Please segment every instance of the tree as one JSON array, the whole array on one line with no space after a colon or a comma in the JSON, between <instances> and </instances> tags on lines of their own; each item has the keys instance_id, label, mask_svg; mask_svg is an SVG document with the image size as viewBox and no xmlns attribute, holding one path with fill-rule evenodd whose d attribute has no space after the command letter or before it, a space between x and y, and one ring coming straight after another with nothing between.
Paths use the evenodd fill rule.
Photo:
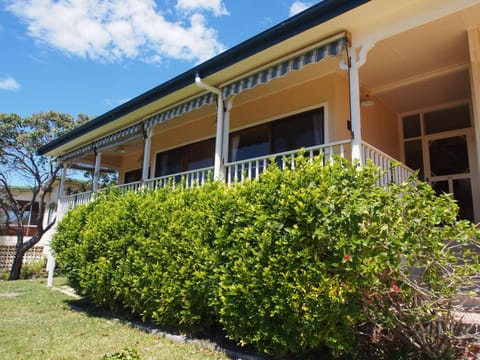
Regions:
<instances>
[{"instance_id":1,"label":"tree","mask_svg":"<svg viewBox=\"0 0 480 360\"><path fill-rule=\"evenodd\" d=\"M35 151L42 146L88 120L88 116L80 113L75 119L70 115L53 111L39 113L26 117L22 117L16 114L0 113L0 209L3 213L3 218L5 226L16 232L16 252L10 273L9 280L15 280L19 279L23 258L26 252L39 242L44 235L55 223L55 218L45 223L45 214L50 204L46 203L47 195L51 192L60 172L62 165L53 158L44 156L38 156ZM37 227L37 232L27 241L24 226L19 226L28 212L34 216L33 220ZM14 184L20 181L28 186L31 191L28 201L18 201ZM33 206L37 208L35 212L30 212Z\"/></svg>"},{"instance_id":2,"label":"tree","mask_svg":"<svg viewBox=\"0 0 480 360\"><path fill-rule=\"evenodd\" d=\"M116 171L107 171L100 172L98 181L99 185L99 188L106 188L106 187L118 185L118 172ZM90 187L87 191L92 191L91 186L93 183L94 173L93 169L90 171L84 171L83 174L84 178L88 180L89 182Z\"/></svg>"}]
</instances>

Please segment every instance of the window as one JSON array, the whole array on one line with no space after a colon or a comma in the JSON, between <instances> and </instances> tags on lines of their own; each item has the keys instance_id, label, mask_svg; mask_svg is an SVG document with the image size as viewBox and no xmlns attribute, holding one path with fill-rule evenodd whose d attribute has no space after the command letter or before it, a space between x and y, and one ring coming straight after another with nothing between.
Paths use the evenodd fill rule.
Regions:
<instances>
[{"instance_id":1,"label":"window","mask_svg":"<svg viewBox=\"0 0 480 360\"><path fill-rule=\"evenodd\" d=\"M229 145L229 161L236 161L307 147L324 144L324 108L303 113L269 123L253 127L231 134ZM210 167L214 166L215 139L210 139L156 154L155 177L165 176L192 170Z\"/></svg>"},{"instance_id":2,"label":"window","mask_svg":"<svg viewBox=\"0 0 480 360\"><path fill-rule=\"evenodd\" d=\"M137 169L126 172L125 173L124 180L124 184L136 182L141 180L142 176L142 168Z\"/></svg>"},{"instance_id":3,"label":"window","mask_svg":"<svg viewBox=\"0 0 480 360\"><path fill-rule=\"evenodd\" d=\"M403 119L403 134L405 139L415 137L421 136L420 116L419 114L415 114L415 115L408 116L404 118Z\"/></svg>"},{"instance_id":4,"label":"window","mask_svg":"<svg viewBox=\"0 0 480 360\"><path fill-rule=\"evenodd\" d=\"M260 125L237 133L231 136L230 143L230 161L236 161L243 160L269 154L270 152L270 129L268 125Z\"/></svg>"},{"instance_id":5,"label":"window","mask_svg":"<svg viewBox=\"0 0 480 360\"><path fill-rule=\"evenodd\" d=\"M421 114L417 114L406 116L402 118L402 124L404 141L405 161L408 166L415 170L419 170L419 176L422 181L427 177L469 172L468 154L465 136L450 137L436 140L429 140L427 144L430 156L423 154L422 147L422 140L427 135L467 128L471 127L469 105L461 105L455 107L433 111ZM431 172L424 170L424 156L428 158L430 162Z\"/></svg>"},{"instance_id":6,"label":"window","mask_svg":"<svg viewBox=\"0 0 480 360\"><path fill-rule=\"evenodd\" d=\"M415 170L419 170L419 178L424 181L423 157L422 147L422 143L421 139L416 139L418 140L405 141L404 145L405 149L405 161L407 166Z\"/></svg>"},{"instance_id":7,"label":"window","mask_svg":"<svg viewBox=\"0 0 480 360\"><path fill-rule=\"evenodd\" d=\"M213 166L214 162L215 144L214 139L211 139L199 142L171 150L159 153L156 156L155 177L165 176L186 171L199 169Z\"/></svg>"},{"instance_id":8,"label":"window","mask_svg":"<svg viewBox=\"0 0 480 360\"><path fill-rule=\"evenodd\" d=\"M214 165L214 161L215 143L213 139L201 142L189 145L190 146L185 147L185 170L192 170L204 168L209 167Z\"/></svg>"},{"instance_id":9,"label":"window","mask_svg":"<svg viewBox=\"0 0 480 360\"><path fill-rule=\"evenodd\" d=\"M465 135L457 136L428 141L430 160L430 169L431 173L430 176L439 176L455 174L470 173L467 144L467 139Z\"/></svg>"},{"instance_id":10,"label":"window","mask_svg":"<svg viewBox=\"0 0 480 360\"><path fill-rule=\"evenodd\" d=\"M29 218L25 224L28 225L37 225L37 218L39 214L39 204L38 202L34 202L30 207Z\"/></svg>"},{"instance_id":11,"label":"window","mask_svg":"<svg viewBox=\"0 0 480 360\"><path fill-rule=\"evenodd\" d=\"M459 218L474 220L474 208L470 162L468 153L469 143L468 133L471 133L471 122L469 105L461 105L454 107L407 116L402 118L405 158L406 164L413 169L418 170L420 179L429 182L437 193L451 193L459 206Z\"/></svg>"},{"instance_id":12,"label":"window","mask_svg":"<svg viewBox=\"0 0 480 360\"><path fill-rule=\"evenodd\" d=\"M302 147L307 147L324 144L324 112L322 108L316 110L296 115L266 124L249 128L232 134L230 140L230 161L237 161L277 153L298 149Z\"/></svg>"},{"instance_id":13,"label":"window","mask_svg":"<svg viewBox=\"0 0 480 360\"><path fill-rule=\"evenodd\" d=\"M297 149L303 147L308 147L324 143L323 124L323 108L322 111L318 111L306 113L272 123L273 149L273 153L283 152Z\"/></svg>"},{"instance_id":14,"label":"window","mask_svg":"<svg viewBox=\"0 0 480 360\"><path fill-rule=\"evenodd\" d=\"M182 171L182 148L180 148L157 154L156 158L155 177L163 176L172 174L177 173Z\"/></svg>"},{"instance_id":15,"label":"window","mask_svg":"<svg viewBox=\"0 0 480 360\"><path fill-rule=\"evenodd\" d=\"M470 114L468 105L463 105L452 108L426 113L424 115L425 134L430 134L447 131L470 127Z\"/></svg>"},{"instance_id":16,"label":"window","mask_svg":"<svg viewBox=\"0 0 480 360\"><path fill-rule=\"evenodd\" d=\"M35 201L32 205L27 201L21 200L17 200L18 208L26 206L25 210L22 215L22 225L26 225L36 226L37 218L39 214L39 203ZM18 221L15 214L12 210L8 210L8 214L3 213L0 218L0 223L6 223L8 217L9 224L13 224L18 225ZM27 206L25 205L30 204Z\"/></svg>"}]
</instances>

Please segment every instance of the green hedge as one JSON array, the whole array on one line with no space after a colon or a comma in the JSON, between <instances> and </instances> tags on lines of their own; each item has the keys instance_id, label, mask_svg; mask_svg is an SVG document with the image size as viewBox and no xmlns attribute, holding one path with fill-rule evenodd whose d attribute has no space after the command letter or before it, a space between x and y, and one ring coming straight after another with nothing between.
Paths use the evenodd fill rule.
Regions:
<instances>
[{"instance_id":1,"label":"green hedge","mask_svg":"<svg viewBox=\"0 0 480 360\"><path fill-rule=\"evenodd\" d=\"M75 289L98 304L124 310L165 327L190 332L201 331L220 323L229 337L241 344L252 345L260 351L276 355L301 354L326 346L335 354L354 353L358 339L357 325L371 317L378 294L390 294L393 284L406 292L410 289L402 283L406 266L423 266L430 257L440 258L446 241L453 239L466 242L474 236L475 230L470 224L456 221L457 207L448 196L437 197L429 186L411 181L399 186L380 187L376 185L380 169L373 166L357 167L340 158L326 164L321 157L312 161L298 157L294 171L280 170L273 165L256 181L230 187L214 182L196 188L184 190L171 188L122 195L114 191L96 197L94 202L70 211L60 223L52 244L58 263ZM393 326L392 319L379 307L383 315L375 318L386 327ZM441 276L432 271L429 279L440 284Z\"/></svg>"},{"instance_id":2,"label":"green hedge","mask_svg":"<svg viewBox=\"0 0 480 360\"><path fill-rule=\"evenodd\" d=\"M284 171L274 168L264 175L261 182L254 182L237 189L237 202L230 219L233 223L230 231L219 238L217 248L222 249L224 258L218 272L220 276L220 285L215 304L227 333L245 343L251 343L267 352L282 355L287 352L300 353L323 344L339 352L346 350L352 351L355 343L354 326L362 317L360 296L365 280L357 272L364 256L372 256L371 241L361 235L361 225L365 217L374 212L376 204L386 200L385 192L375 185L376 177L371 167L358 171L339 160L325 167L319 162L312 165L304 161L297 161L296 171ZM389 266L389 262L397 262L396 256L392 255L383 260L371 258L380 269ZM344 261L347 254L353 261Z\"/></svg>"},{"instance_id":3,"label":"green hedge","mask_svg":"<svg viewBox=\"0 0 480 360\"><path fill-rule=\"evenodd\" d=\"M187 191L161 189L151 192L121 194L113 191L100 195L86 207L77 208L69 212L60 223L52 244L58 264L66 273L72 285L81 293L100 305L106 305L114 309L125 309L145 319L153 320L163 326L179 328L186 331L197 331L212 325L215 317L209 305L214 279L211 275L214 271L215 259L212 247L217 228L222 219L222 198L225 188L216 183L210 183L205 186Z\"/></svg>"}]
</instances>

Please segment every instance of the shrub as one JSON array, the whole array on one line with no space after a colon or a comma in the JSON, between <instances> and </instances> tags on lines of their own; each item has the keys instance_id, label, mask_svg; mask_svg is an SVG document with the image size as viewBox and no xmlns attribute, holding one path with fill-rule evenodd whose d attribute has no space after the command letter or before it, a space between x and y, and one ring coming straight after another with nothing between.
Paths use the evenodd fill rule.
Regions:
<instances>
[{"instance_id":1,"label":"shrub","mask_svg":"<svg viewBox=\"0 0 480 360\"><path fill-rule=\"evenodd\" d=\"M452 349L454 335L445 330L440 340L417 341L413 333L433 329L435 322L451 319L453 300L458 291L478 268L477 247L478 232L472 224L456 220L457 207L448 195L437 197L428 185L411 180L398 186L381 187L376 185L380 169L373 166L357 167L340 158L325 163L321 157L312 161L299 156L293 170L280 170L273 164L258 180L230 186L214 182L192 189L166 188L150 191L123 194L113 191L97 196L94 202L71 211L62 221L52 243L58 262L77 291L99 304L124 310L165 327L191 332L201 331L219 322L229 337L244 345L252 345L260 351L275 355L304 354L326 345L334 354L355 354L366 322L379 354L389 347L412 347L425 354L445 354Z\"/></svg>"},{"instance_id":2,"label":"shrub","mask_svg":"<svg viewBox=\"0 0 480 360\"><path fill-rule=\"evenodd\" d=\"M63 234L54 238L52 246L60 263L74 274L69 276L79 292L100 305L106 305L113 309L122 309L166 327L172 327L190 332L199 331L213 324L215 317L208 303L214 288L213 267L215 263L211 247L218 227L222 219L222 202L226 193L224 184L210 183L203 187L186 190L159 189L153 192L148 191L137 194L129 193L123 195L113 192L100 196L86 208L71 211L58 230ZM76 258L70 258L74 251L78 251ZM76 242L75 250L68 248Z\"/></svg>"},{"instance_id":3,"label":"shrub","mask_svg":"<svg viewBox=\"0 0 480 360\"><path fill-rule=\"evenodd\" d=\"M81 233L85 227L86 219L87 215L91 213L95 207L93 202L86 205L77 207L73 210L67 212L62 220L58 223L57 228L51 243L52 249L54 252L57 266L60 270L67 278L70 284L77 292L81 293L80 280L80 271L82 267L86 262L85 255L83 249L83 244L80 237Z\"/></svg>"},{"instance_id":4,"label":"shrub","mask_svg":"<svg viewBox=\"0 0 480 360\"><path fill-rule=\"evenodd\" d=\"M195 188L187 190L163 191L140 195L142 207L132 215L142 230L134 235L135 243L130 246L116 268L117 278L122 278L114 287L124 294L125 304L135 312L164 326L178 328L191 332L201 331L214 323L216 317L208 303L214 289L215 280L213 276L215 261L212 246L218 224L222 218L222 204L225 186L220 184L210 183L201 188Z\"/></svg>"},{"instance_id":5,"label":"shrub","mask_svg":"<svg viewBox=\"0 0 480 360\"><path fill-rule=\"evenodd\" d=\"M396 342L403 348L412 348L426 356L441 357L451 350L456 334L435 324L446 319L452 324L452 304L461 287L478 272L478 243L478 231L473 224L455 219L459 209L448 195L437 197L431 187L412 179L404 184L382 187L376 186L379 170L373 166L358 168L341 159L325 164L320 160L312 164L308 159L298 158L293 171L270 168L258 182L252 182L236 189L236 205L225 226L228 230L220 237L217 247L222 260L218 270L220 281L215 305L229 337L271 354L303 353L327 345L334 354L355 353L360 339L360 324L370 320L372 328L385 330L392 341L384 343L387 349Z\"/></svg>"},{"instance_id":6,"label":"shrub","mask_svg":"<svg viewBox=\"0 0 480 360\"><path fill-rule=\"evenodd\" d=\"M373 287L369 291L364 293L364 311L370 321L374 326L372 339L386 350L392 343L399 342L414 349L427 358L455 358L455 353L470 339L474 338L467 326L459 321L463 308L459 300L474 293L475 285L479 289L479 284L474 281L480 271L479 252L479 232L474 225L466 221L457 221L458 208L449 195L445 194L437 196L432 188L424 183L419 183L414 186L392 186L390 191L393 202L392 215L402 220L395 228L403 245L401 249L401 266L393 268L378 277L390 287L390 291Z\"/></svg>"},{"instance_id":7,"label":"shrub","mask_svg":"<svg viewBox=\"0 0 480 360\"><path fill-rule=\"evenodd\" d=\"M23 265L21 269L20 278L23 279L30 279L34 278L47 277L46 268L47 259L44 256L42 259L35 261L28 262Z\"/></svg>"},{"instance_id":8,"label":"shrub","mask_svg":"<svg viewBox=\"0 0 480 360\"><path fill-rule=\"evenodd\" d=\"M385 190L376 186L376 169L371 167L357 169L341 159L323 165L321 160L311 164L307 159L297 159L295 171L272 168L257 182L252 182L237 189L237 204L231 217L231 232L219 238L218 248L223 251L223 263L219 268L220 284L216 305L223 325L229 336L273 354L302 353L326 344L336 353L352 352L355 345L355 325L364 319L361 296L364 289L379 281L376 274L383 272L400 262L398 249L384 250L383 238L390 235L388 214L382 214L379 210L390 200ZM374 239L364 235L367 218L372 228L382 222L384 229Z\"/></svg>"}]
</instances>

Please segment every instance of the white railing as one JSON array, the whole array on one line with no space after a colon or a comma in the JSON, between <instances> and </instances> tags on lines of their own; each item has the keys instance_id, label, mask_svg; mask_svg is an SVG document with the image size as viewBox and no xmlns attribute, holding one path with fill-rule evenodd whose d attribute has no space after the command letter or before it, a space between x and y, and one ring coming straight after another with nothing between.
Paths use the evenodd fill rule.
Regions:
<instances>
[{"instance_id":1,"label":"white railing","mask_svg":"<svg viewBox=\"0 0 480 360\"><path fill-rule=\"evenodd\" d=\"M200 186L208 180L213 178L213 167L204 168L168 175L146 180L147 181L138 181L120 185L116 187L121 193L132 192L136 193L141 189L148 189L152 190L163 187L170 186L174 187L179 186L189 188L195 186Z\"/></svg>"},{"instance_id":2,"label":"white railing","mask_svg":"<svg viewBox=\"0 0 480 360\"><path fill-rule=\"evenodd\" d=\"M289 168L293 169L295 165L295 158L301 153L313 160L313 157L323 153L324 161L331 161L333 154L337 154L344 157L350 147L351 141L349 140L345 140L337 142L284 152L233 162L226 164L226 180L228 184L235 182L243 182L247 179L252 180L258 178L261 173L266 170L270 162L275 161L281 169Z\"/></svg>"},{"instance_id":3,"label":"white railing","mask_svg":"<svg viewBox=\"0 0 480 360\"><path fill-rule=\"evenodd\" d=\"M122 193L133 192L135 193L139 191L139 190L142 186L142 181L135 181L137 182L133 182L125 184L115 186L113 187L117 189ZM104 189L102 189L99 191L104 191Z\"/></svg>"},{"instance_id":4,"label":"white railing","mask_svg":"<svg viewBox=\"0 0 480 360\"><path fill-rule=\"evenodd\" d=\"M384 172L377 182L378 185L386 185L394 183L400 184L406 180L406 179L415 174L414 170L408 167L397 160L371 145L365 142L362 142L362 157L365 164L370 160Z\"/></svg>"},{"instance_id":5,"label":"white railing","mask_svg":"<svg viewBox=\"0 0 480 360\"><path fill-rule=\"evenodd\" d=\"M78 206L83 205L87 203L91 200L93 196L93 191L76 194L64 196L59 199L58 203L57 216L57 220L60 220L68 210L72 209Z\"/></svg>"},{"instance_id":6,"label":"white railing","mask_svg":"<svg viewBox=\"0 0 480 360\"><path fill-rule=\"evenodd\" d=\"M243 182L247 179L257 179L273 160L282 169L295 167L295 158L301 153L310 159L322 153L324 162L331 161L334 154L349 158L351 150L351 139L337 142L253 158L246 160L231 162L225 165L225 178L227 183ZM171 186L191 187L203 185L208 180L213 179L213 167L189 171L121 185L117 187L121 193L132 192L137 192L141 189L147 189L154 190L162 187ZM362 158L365 165L369 159L384 172L378 181L378 185L387 185L393 183L401 183L414 174L414 171L380 150L362 141ZM68 210L87 203L94 197L92 191L83 193L65 196L59 199L57 216L60 220Z\"/></svg>"},{"instance_id":7,"label":"white railing","mask_svg":"<svg viewBox=\"0 0 480 360\"><path fill-rule=\"evenodd\" d=\"M178 186L187 187L200 186L208 180L213 178L213 167L209 167L200 169L149 179L145 181L139 181L120 185L115 187L117 189L122 193L133 192L137 192L141 189L149 189L153 190L159 188L171 185L173 187ZM87 203L93 199L93 192L88 192L81 193L60 197L57 214L58 221L62 218L67 211L76 207ZM98 191L101 192L105 190L103 189Z\"/></svg>"},{"instance_id":8,"label":"white railing","mask_svg":"<svg viewBox=\"0 0 480 360\"><path fill-rule=\"evenodd\" d=\"M190 187L203 185L207 181L213 179L213 167L209 167L205 168L199 169L174 174L150 179L144 182L144 186L149 189L155 189L163 187L170 185L174 187L178 185L189 188Z\"/></svg>"}]
</instances>

